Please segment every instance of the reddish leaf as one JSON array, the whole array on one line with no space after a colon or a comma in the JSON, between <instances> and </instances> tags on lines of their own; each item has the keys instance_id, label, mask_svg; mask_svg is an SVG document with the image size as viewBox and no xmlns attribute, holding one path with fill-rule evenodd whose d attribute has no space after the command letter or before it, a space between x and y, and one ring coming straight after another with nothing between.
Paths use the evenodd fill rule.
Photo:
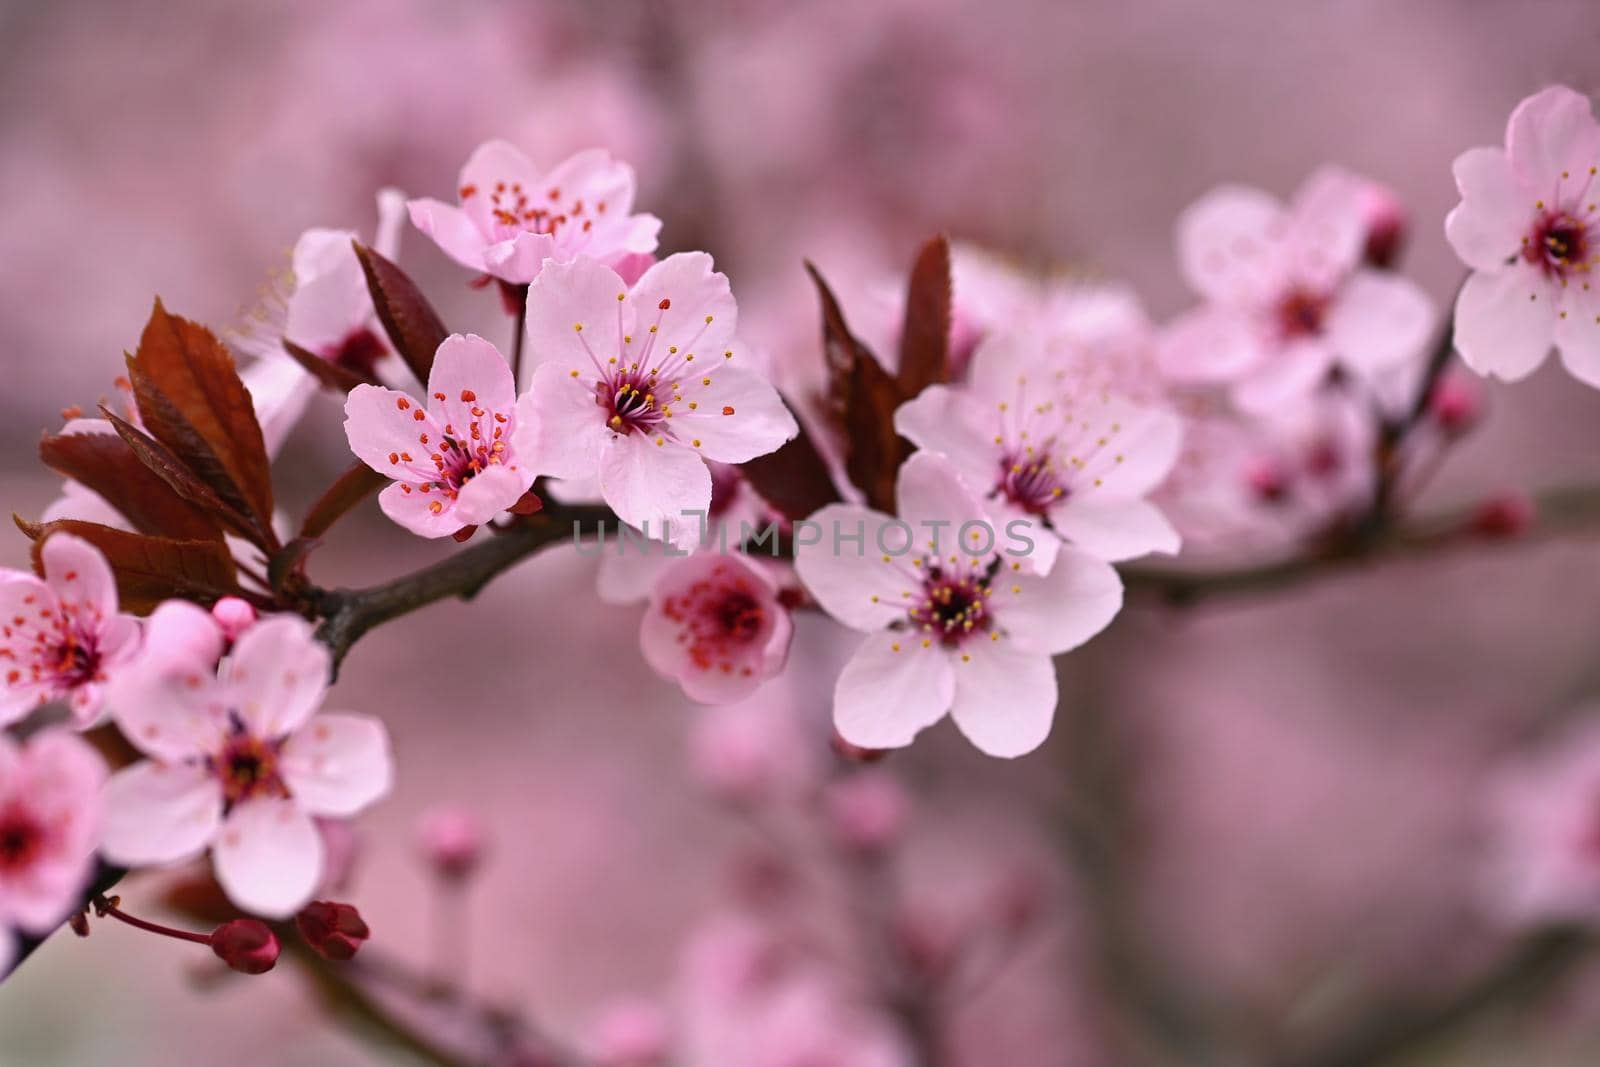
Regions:
<instances>
[{"instance_id":1,"label":"reddish leaf","mask_svg":"<svg viewBox=\"0 0 1600 1067\"><path fill-rule=\"evenodd\" d=\"M898 381L902 394L908 398L915 397L928 385L946 383L949 379L949 347L952 313L952 286L949 242L941 234L927 242L918 253L910 276L901 334Z\"/></svg>"},{"instance_id":2,"label":"reddish leaf","mask_svg":"<svg viewBox=\"0 0 1600 1067\"><path fill-rule=\"evenodd\" d=\"M286 353L317 379L322 386L335 392L346 393L360 384L377 384L374 379L333 360L326 359L284 338L281 343Z\"/></svg>"},{"instance_id":3,"label":"reddish leaf","mask_svg":"<svg viewBox=\"0 0 1600 1067\"><path fill-rule=\"evenodd\" d=\"M196 506L213 519L213 526L220 522L241 536L254 541L256 534L252 523L229 504L225 502L205 483L162 444L102 406L102 414L114 428L120 440L127 446L141 465L184 501Z\"/></svg>"},{"instance_id":4,"label":"reddish leaf","mask_svg":"<svg viewBox=\"0 0 1600 1067\"><path fill-rule=\"evenodd\" d=\"M258 544L276 546L271 531L273 499L268 457L252 401L225 346L205 327L168 313L157 299L136 353L128 361L140 415L149 435L162 443L224 502L251 521Z\"/></svg>"},{"instance_id":5,"label":"reddish leaf","mask_svg":"<svg viewBox=\"0 0 1600 1067\"><path fill-rule=\"evenodd\" d=\"M13 516L15 523L34 541L33 554L35 569L40 567L39 552L44 539L56 531L68 532L86 539L103 553L115 575L122 609L141 614L147 613L165 599L182 598L208 603L227 595L239 595L234 561L223 543L213 540L178 540L125 531L94 523L71 520L35 523Z\"/></svg>"},{"instance_id":6,"label":"reddish leaf","mask_svg":"<svg viewBox=\"0 0 1600 1067\"><path fill-rule=\"evenodd\" d=\"M138 457L132 447L118 435L106 433L74 433L44 437L40 444L40 458L47 465L99 494L139 532L185 540L219 540L222 536L221 527L206 511L179 495Z\"/></svg>"},{"instance_id":7,"label":"reddish leaf","mask_svg":"<svg viewBox=\"0 0 1600 1067\"><path fill-rule=\"evenodd\" d=\"M824 506L840 499L825 462L803 427L798 435L775 451L740 465L740 469L756 493L790 520L802 519Z\"/></svg>"},{"instance_id":8,"label":"reddish leaf","mask_svg":"<svg viewBox=\"0 0 1600 1067\"><path fill-rule=\"evenodd\" d=\"M892 514L894 507L894 486L899 467L910 454L911 446L893 428L893 412L905 398L896 379L885 371L871 351L850 333L837 300L818 271L809 262L806 267L816 285L822 306L824 353L829 368L830 396L836 408L845 436L845 469L853 484L862 490L872 507Z\"/></svg>"},{"instance_id":9,"label":"reddish leaf","mask_svg":"<svg viewBox=\"0 0 1600 1067\"><path fill-rule=\"evenodd\" d=\"M396 265L372 249L354 241L355 251L361 263L375 309L393 346L411 369L420 383L426 384L436 351L448 334L442 321L412 280Z\"/></svg>"},{"instance_id":10,"label":"reddish leaf","mask_svg":"<svg viewBox=\"0 0 1600 1067\"><path fill-rule=\"evenodd\" d=\"M357 462L340 475L311 508L304 519L300 532L301 538L320 538L346 513L366 498L389 484L391 479L375 471L364 463Z\"/></svg>"}]
</instances>

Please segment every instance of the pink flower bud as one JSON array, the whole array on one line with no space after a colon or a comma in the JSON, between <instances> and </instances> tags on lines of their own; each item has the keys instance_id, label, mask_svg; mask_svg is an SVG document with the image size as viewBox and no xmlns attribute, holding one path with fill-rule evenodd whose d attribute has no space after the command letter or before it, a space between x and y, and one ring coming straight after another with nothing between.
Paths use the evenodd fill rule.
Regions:
<instances>
[{"instance_id":1,"label":"pink flower bud","mask_svg":"<svg viewBox=\"0 0 1600 1067\"><path fill-rule=\"evenodd\" d=\"M211 946L215 954L234 971L246 974L261 974L273 969L280 954L280 945L276 936L265 923L254 919L236 919L218 926L211 936Z\"/></svg>"},{"instance_id":2,"label":"pink flower bud","mask_svg":"<svg viewBox=\"0 0 1600 1067\"><path fill-rule=\"evenodd\" d=\"M1381 269L1389 269L1395 265L1405 244L1409 230L1408 216L1403 204L1393 190L1371 182L1364 191L1362 209L1366 226L1365 261L1372 266Z\"/></svg>"},{"instance_id":3,"label":"pink flower bud","mask_svg":"<svg viewBox=\"0 0 1600 1067\"><path fill-rule=\"evenodd\" d=\"M418 840L423 858L443 878L454 881L464 880L473 874L481 862L486 848L485 836L480 821L472 813L460 808L436 808L424 814L418 826Z\"/></svg>"},{"instance_id":4,"label":"pink flower bud","mask_svg":"<svg viewBox=\"0 0 1600 1067\"><path fill-rule=\"evenodd\" d=\"M1429 397L1428 412L1444 432L1453 435L1463 433L1478 421L1482 411L1482 388L1476 381L1462 374L1451 373L1445 376L1438 381Z\"/></svg>"},{"instance_id":5,"label":"pink flower bud","mask_svg":"<svg viewBox=\"0 0 1600 1067\"><path fill-rule=\"evenodd\" d=\"M257 612L250 603L238 597L222 597L212 606L211 613L229 641L235 641L257 621Z\"/></svg>"},{"instance_id":6,"label":"pink flower bud","mask_svg":"<svg viewBox=\"0 0 1600 1067\"><path fill-rule=\"evenodd\" d=\"M326 958L341 962L353 959L363 943L370 938L370 929L353 905L330 901L316 901L303 908L296 917L296 924L302 936L313 949Z\"/></svg>"},{"instance_id":7,"label":"pink flower bud","mask_svg":"<svg viewBox=\"0 0 1600 1067\"><path fill-rule=\"evenodd\" d=\"M1468 523L1469 530L1479 536L1491 539L1506 539L1518 537L1526 533L1532 526L1536 517L1535 504L1527 495L1516 491L1508 491L1484 501L1475 509Z\"/></svg>"},{"instance_id":8,"label":"pink flower bud","mask_svg":"<svg viewBox=\"0 0 1600 1067\"><path fill-rule=\"evenodd\" d=\"M878 853L892 846L903 834L908 815L909 799L899 783L885 773L861 772L830 785L825 798L825 808L830 830L838 843L847 849L861 853Z\"/></svg>"}]
</instances>

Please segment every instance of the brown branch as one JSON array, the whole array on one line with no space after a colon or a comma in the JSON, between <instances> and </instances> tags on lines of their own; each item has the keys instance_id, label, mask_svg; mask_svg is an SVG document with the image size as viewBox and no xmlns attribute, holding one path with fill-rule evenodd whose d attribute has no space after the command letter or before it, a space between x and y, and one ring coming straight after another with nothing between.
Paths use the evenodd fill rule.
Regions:
<instances>
[{"instance_id":1,"label":"brown branch","mask_svg":"<svg viewBox=\"0 0 1600 1067\"><path fill-rule=\"evenodd\" d=\"M1331 551L1311 553L1260 566L1210 570L1139 566L1123 568L1123 576L1129 591L1154 595L1180 607L1213 597L1271 593L1344 572L1360 565L1455 548L1492 543L1490 538L1477 532L1473 526L1479 509L1475 506L1387 528ZM1574 487L1547 491L1534 498L1535 525L1523 535L1496 539L1506 544L1600 531L1600 487Z\"/></svg>"}]
</instances>

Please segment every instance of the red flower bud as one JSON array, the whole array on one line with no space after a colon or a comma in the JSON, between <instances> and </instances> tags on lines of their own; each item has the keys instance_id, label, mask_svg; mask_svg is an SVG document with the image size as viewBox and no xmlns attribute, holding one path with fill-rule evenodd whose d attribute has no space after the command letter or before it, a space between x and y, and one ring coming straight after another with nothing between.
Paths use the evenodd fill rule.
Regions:
<instances>
[{"instance_id":1,"label":"red flower bud","mask_svg":"<svg viewBox=\"0 0 1600 1067\"><path fill-rule=\"evenodd\" d=\"M342 962L352 959L370 935L370 929L353 905L329 901L316 901L304 907L296 917L297 927L308 944L321 955L331 960Z\"/></svg>"},{"instance_id":2,"label":"red flower bud","mask_svg":"<svg viewBox=\"0 0 1600 1067\"><path fill-rule=\"evenodd\" d=\"M469 811L456 808L436 808L424 814L418 826L418 840L423 858L446 880L462 880L473 874L482 860L486 847L484 832L480 820Z\"/></svg>"},{"instance_id":3,"label":"red flower bud","mask_svg":"<svg viewBox=\"0 0 1600 1067\"><path fill-rule=\"evenodd\" d=\"M1492 539L1508 539L1524 535L1534 523L1536 515L1533 501L1525 495L1517 492L1507 492L1483 501L1473 513L1469 521L1469 529L1479 536Z\"/></svg>"},{"instance_id":4,"label":"red flower bud","mask_svg":"<svg viewBox=\"0 0 1600 1067\"><path fill-rule=\"evenodd\" d=\"M236 919L221 925L212 933L210 943L214 953L235 971L246 974L261 974L273 969L280 953L279 941L270 928L263 922L253 919Z\"/></svg>"},{"instance_id":5,"label":"red flower bud","mask_svg":"<svg viewBox=\"0 0 1600 1067\"><path fill-rule=\"evenodd\" d=\"M1428 412L1444 432L1454 435L1464 433L1476 423L1482 412L1482 387L1475 381L1462 374L1452 373L1440 379L1429 396Z\"/></svg>"}]
</instances>

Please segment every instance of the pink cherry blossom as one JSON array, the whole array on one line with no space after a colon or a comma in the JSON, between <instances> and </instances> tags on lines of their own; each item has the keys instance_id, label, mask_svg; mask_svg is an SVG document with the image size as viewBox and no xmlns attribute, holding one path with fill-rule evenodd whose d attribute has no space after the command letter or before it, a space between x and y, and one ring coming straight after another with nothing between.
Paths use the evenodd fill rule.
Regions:
<instances>
[{"instance_id":1,"label":"pink cherry blossom","mask_svg":"<svg viewBox=\"0 0 1600 1067\"><path fill-rule=\"evenodd\" d=\"M779 602L777 585L760 565L734 553L703 552L677 561L657 579L641 628L640 637L644 658L656 672L677 682L691 699L708 704L730 703L744 698L784 667L793 631L787 610Z\"/></svg>"},{"instance_id":2,"label":"pink cherry blossom","mask_svg":"<svg viewBox=\"0 0 1600 1067\"><path fill-rule=\"evenodd\" d=\"M869 634L836 681L834 723L845 741L866 748L900 748L948 712L968 739L989 755L1012 757L1032 751L1048 736L1058 689L1051 657L1082 644L1109 624L1122 605L1122 583L1110 565L1070 545L1060 546L1047 576L1022 573L1023 561L1001 551L1004 537L948 459L920 452L902 466L897 487L897 519L853 505L829 505L809 519L824 531L821 543L798 548L796 567L802 582L828 613L844 625ZM862 531L864 545L842 540Z\"/></svg>"},{"instance_id":3,"label":"pink cherry blossom","mask_svg":"<svg viewBox=\"0 0 1600 1067\"><path fill-rule=\"evenodd\" d=\"M387 734L381 723L364 715L316 713L327 687L331 658L304 620L290 616L268 616L244 634L222 660L225 637L212 615L191 603L169 600L149 618L145 651L116 681L112 696L116 722L128 740L149 758L117 772L106 786L106 821L102 847L109 861L135 867L186 860L210 847L217 879L235 905L267 918L287 918L312 897L325 871L324 845L314 817L348 817L366 808L389 791L392 771Z\"/></svg>"},{"instance_id":4,"label":"pink cherry blossom","mask_svg":"<svg viewBox=\"0 0 1600 1067\"><path fill-rule=\"evenodd\" d=\"M416 199L407 203L413 223L456 262L512 284L526 284L536 279L546 261L568 262L581 255L618 267L656 249L660 220L649 214L631 214L635 192L633 168L597 148L577 153L542 175L516 147L498 139L480 145L461 170L457 190L460 207L432 199Z\"/></svg>"},{"instance_id":5,"label":"pink cherry blossom","mask_svg":"<svg viewBox=\"0 0 1600 1067\"><path fill-rule=\"evenodd\" d=\"M1048 362L1031 339L997 335L984 342L975 354L969 383L965 387L931 386L895 412L895 429L920 448L945 456L968 484L982 492L988 509L1003 529L1017 521L1037 529L1038 542L1026 565L1042 573L1051 568L1059 539L1112 563L1154 552L1177 553L1180 536L1147 496L1158 487L1177 460L1182 438L1182 421L1170 411L1137 405L1088 385L1080 377Z\"/></svg>"},{"instance_id":6,"label":"pink cherry blossom","mask_svg":"<svg viewBox=\"0 0 1600 1067\"><path fill-rule=\"evenodd\" d=\"M518 401L510 368L495 346L475 335L453 335L440 344L429 378L427 402L421 403L402 392L379 386L359 385L347 397L345 429L352 452L374 470L397 479L379 495L380 507L389 518L417 535L436 539L485 522L516 504L532 484L536 469L528 462L531 422L528 397Z\"/></svg>"},{"instance_id":7,"label":"pink cherry blossom","mask_svg":"<svg viewBox=\"0 0 1600 1067\"><path fill-rule=\"evenodd\" d=\"M710 255L680 252L652 266L630 290L613 270L589 258L549 266L529 289L526 328L532 356L539 361L530 386L536 443L529 461L540 473L560 478L595 478L605 501L624 522L656 537L670 530L672 543L687 548L700 538L698 524L687 512L707 512L712 495L707 461L740 463L774 450L798 432L794 419L766 378L736 363L737 307L725 276L714 271Z\"/></svg>"},{"instance_id":8,"label":"pink cherry blossom","mask_svg":"<svg viewBox=\"0 0 1600 1067\"><path fill-rule=\"evenodd\" d=\"M1568 371L1586 383L1600 388L1600 294L1591 283L1590 271L1600 260L1600 216L1594 187L1600 160L1600 130L1587 97L1568 88L1552 87L1522 101L1509 118L1505 148L1479 147L1461 154L1453 164L1461 202L1446 218L1446 236L1459 257L1473 270L1456 303L1454 343L1465 361L1478 373L1513 381L1525 377L1542 363L1552 347L1557 348Z\"/></svg>"},{"instance_id":9,"label":"pink cherry blossom","mask_svg":"<svg viewBox=\"0 0 1600 1067\"><path fill-rule=\"evenodd\" d=\"M81 903L81 893L91 873L101 818L100 792L106 776L105 764L91 746L66 731L48 729L21 746L0 733L0 978L8 971L14 951L13 929L37 936L48 933Z\"/></svg>"},{"instance_id":10,"label":"pink cherry blossom","mask_svg":"<svg viewBox=\"0 0 1600 1067\"><path fill-rule=\"evenodd\" d=\"M378 320L353 242L362 239L355 230L315 228L303 232L294 246L289 274L276 280L246 326L229 338L238 350L256 359L240 373L251 394L270 454L276 454L319 387L315 379L282 350L285 340L350 370L396 385L406 377ZM404 197L397 189L385 188L377 193L378 227L371 247L390 260L398 256Z\"/></svg>"},{"instance_id":11,"label":"pink cherry blossom","mask_svg":"<svg viewBox=\"0 0 1600 1067\"><path fill-rule=\"evenodd\" d=\"M0 571L0 679L0 725L16 722L39 705L57 699L69 700L75 726L86 729L99 719L106 683L137 651L140 623L132 616L119 612L115 579L102 554L88 542L71 534L57 533L47 538L41 550L44 579L19 571Z\"/></svg>"},{"instance_id":12,"label":"pink cherry blossom","mask_svg":"<svg viewBox=\"0 0 1600 1067\"><path fill-rule=\"evenodd\" d=\"M1165 339L1161 363L1174 381L1230 385L1234 402L1252 412L1270 411L1319 387L1336 365L1365 380L1420 356L1434 325L1434 310L1427 296L1410 280L1360 265L1367 239L1366 182L1331 167L1314 173L1286 208L1267 193L1240 186L1220 186L1184 211L1177 226L1180 261L1190 283L1208 303L1176 321Z\"/></svg>"}]
</instances>

